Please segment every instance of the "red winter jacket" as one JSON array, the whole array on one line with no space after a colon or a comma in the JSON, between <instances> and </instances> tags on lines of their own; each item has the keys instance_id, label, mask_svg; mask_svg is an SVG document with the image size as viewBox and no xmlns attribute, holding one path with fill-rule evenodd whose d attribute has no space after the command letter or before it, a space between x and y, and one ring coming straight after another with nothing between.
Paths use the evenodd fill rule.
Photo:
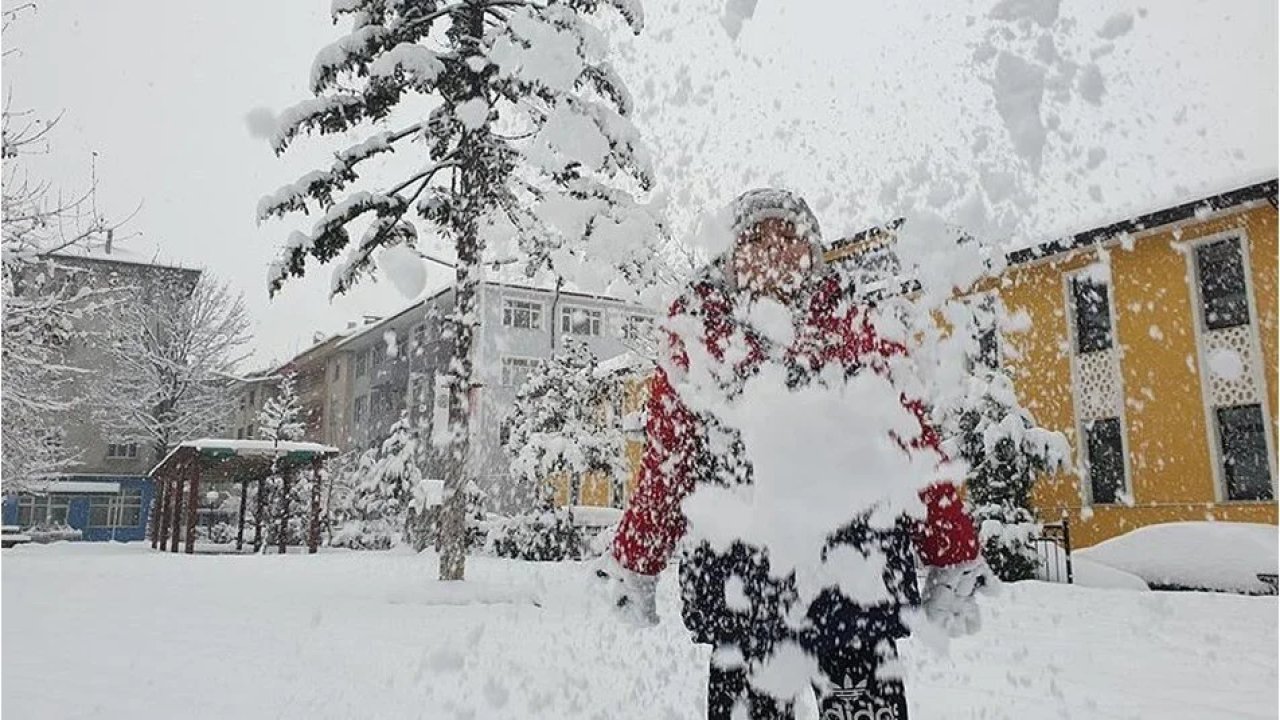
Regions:
<instances>
[{"instance_id":1,"label":"red winter jacket","mask_svg":"<svg viewBox=\"0 0 1280 720\"><path fill-rule=\"evenodd\" d=\"M613 555L624 568L650 576L662 571L687 525L680 505L698 481L689 468L695 452L697 416L687 408L672 385L665 370L660 368L651 383L646 431L647 441L637 486L619 526L613 545ZM904 347L879 338L865 314L855 309L840 312L838 283L830 279L815 293L808 315L807 327L798 329L796 344L789 352L816 368L834 361L848 367L867 367L883 373L887 356L904 352ZM972 523L965 513L954 485L941 481L920 493L928 512L913 534L917 552L928 566L946 566L974 560L978 555L978 539ZM723 289L705 282L672 306L671 317L685 314L690 298L699 305L706 347L712 356L722 360L723 344L732 332L731 303ZM921 419L922 434L912 445L938 449L939 439L933 428L927 425L921 403L904 399L904 404ZM673 336L673 365L687 369L688 359ZM744 363L760 362L762 355L753 351Z\"/></svg>"}]
</instances>

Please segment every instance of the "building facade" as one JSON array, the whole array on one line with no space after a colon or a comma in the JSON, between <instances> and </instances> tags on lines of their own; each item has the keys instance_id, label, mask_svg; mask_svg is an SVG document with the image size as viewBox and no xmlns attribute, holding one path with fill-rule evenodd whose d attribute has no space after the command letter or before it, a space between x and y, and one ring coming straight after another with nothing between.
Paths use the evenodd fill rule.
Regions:
<instances>
[{"instance_id":1,"label":"building facade","mask_svg":"<svg viewBox=\"0 0 1280 720\"><path fill-rule=\"evenodd\" d=\"M1006 352L997 353L1013 379L1020 400L1043 427L1065 433L1074 450L1074 470L1037 480L1032 500L1043 520L1069 516L1076 545L1088 546L1147 524L1205 520L1276 523L1277 349L1277 182L1273 180L1152 213L1010 254L1004 275L978 292L998 295L1011 313L1027 313L1029 330L997 337ZM856 249L849 245L829 253L833 262L848 257Z\"/></svg>"},{"instance_id":2,"label":"building facade","mask_svg":"<svg viewBox=\"0 0 1280 720\"><path fill-rule=\"evenodd\" d=\"M452 353L452 340L444 320L453 309L454 298L451 286L385 318L367 318L363 325L321 342L279 367L249 380L243 387L243 408L231 430L248 428L271 389L265 379L293 369L308 368L313 390L306 389L299 369L299 392L309 415L307 438L356 453L378 446L398 419L405 416L418 428L434 428L447 421L447 397L440 379ZM471 467L493 512L521 510L523 500L509 485L509 461L501 446L500 428L515 399L520 384L539 361L551 357L567 336L584 342L599 359L606 360L650 342L654 315L644 308L605 296L489 281L479 287L480 322L475 337L474 359L478 386L472 397ZM428 451L424 471L428 478L440 479L443 460Z\"/></svg>"},{"instance_id":3,"label":"building facade","mask_svg":"<svg viewBox=\"0 0 1280 720\"><path fill-rule=\"evenodd\" d=\"M58 476L27 483L29 492L4 496L3 524L22 527L67 526L80 531L83 540L143 540L153 491L147 474L157 460L155 449L137 441L135 429L107 426L91 412L63 413L56 421L62 432L59 439L74 461ZM63 361L67 366L85 370L72 375L67 390L70 397L91 397L92 385L113 371L110 360L94 339L98 323L111 321L102 314L111 312L112 301L155 303L162 306L180 301L192 292L201 274L198 270L149 262L112 249L110 243L90 254L56 256L57 270L65 283L74 288L95 291L95 296L107 302L104 308L83 314L76 339L65 347Z\"/></svg>"}]
</instances>

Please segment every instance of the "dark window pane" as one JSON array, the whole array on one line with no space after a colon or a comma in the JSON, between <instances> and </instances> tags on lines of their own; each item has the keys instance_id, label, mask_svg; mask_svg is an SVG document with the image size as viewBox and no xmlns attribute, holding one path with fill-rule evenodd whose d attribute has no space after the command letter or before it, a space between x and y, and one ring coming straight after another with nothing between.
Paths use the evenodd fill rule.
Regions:
<instances>
[{"instance_id":1,"label":"dark window pane","mask_svg":"<svg viewBox=\"0 0 1280 720\"><path fill-rule=\"evenodd\" d=\"M1080 354L1109 349L1112 345L1112 332L1109 305L1109 289L1106 284L1084 277L1077 277L1072 282L1072 289L1075 315L1077 350Z\"/></svg>"},{"instance_id":2,"label":"dark window pane","mask_svg":"<svg viewBox=\"0 0 1280 720\"><path fill-rule=\"evenodd\" d=\"M1247 324L1249 320L1247 289L1240 240L1233 238L1202 245L1196 249L1197 269L1205 326L1209 329L1221 329Z\"/></svg>"},{"instance_id":3,"label":"dark window pane","mask_svg":"<svg viewBox=\"0 0 1280 720\"><path fill-rule=\"evenodd\" d=\"M993 369L998 368L1000 363L999 343L996 327L987 327L979 331L977 339L979 348L976 360L982 366Z\"/></svg>"},{"instance_id":4,"label":"dark window pane","mask_svg":"<svg viewBox=\"0 0 1280 720\"><path fill-rule=\"evenodd\" d=\"M1094 504L1112 504L1117 503L1124 488L1125 468L1120 420L1116 417L1091 421L1085 425L1088 468L1087 468L1092 500Z\"/></svg>"},{"instance_id":5,"label":"dark window pane","mask_svg":"<svg viewBox=\"0 0 1280 720\"><path fill-rule=\"evenodd\" d=\"M1221 458L1226 493L1228 500L1269 500L1274 498L1265 435L1265 421L1260 404L1217 408L1217 416Z\"/></svg>"}]
</instances>

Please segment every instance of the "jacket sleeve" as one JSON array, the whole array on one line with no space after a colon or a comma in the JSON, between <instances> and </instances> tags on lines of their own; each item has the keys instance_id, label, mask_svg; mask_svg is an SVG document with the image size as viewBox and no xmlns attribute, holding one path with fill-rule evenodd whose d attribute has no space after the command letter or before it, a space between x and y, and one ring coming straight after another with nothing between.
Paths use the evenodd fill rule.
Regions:
<instances>
[{"instance_id":1,"label":"jacket sleeve","mask_svg":"<svg viewBox=\"0 0 1280 720\"><path fill-rule=\"evenodd\" d=\"M977 558L980 553L979 537L970 518L965 511L957 488L950 482L941 481L929 486L919 494L926 507L926 515L923 521L916 524L913 540L920 558L928 567L943 567L968 562ZM906 354L906 347L878 336L868 314L860 313L855 321L855 352L858 356L885 357ZM928 448L938 453L940 460L944 459L939 435L928 419L926 408L922 402L903 396L902 401L904 406L914 414L920 423L921 433L909 444L916 449ZM879 365L875 370L888 373L887 366Z\"/></svg>"},{"instance_id":2,"label":"jacket sleeve","mask_svg":"<svg viewBox=\"0 0 1280 720\"><path fill-rule=\"evenodd\" d=\"M925 565L933 567L944 567L971 561L979 557L979 539L971 520L965 511L957 489L952 483L943 481L931 485L919 494L926 507L926 518L915 527L914 540L917 551ZM929 448L937 452L942 460L939 436L928 420L922 403L904 399L904 403L917 417L921 424L921 435L911 444L917 448Z\"/></svg>"},{"instance_id":3,"label":"jacket sleeve","mask_svg":"<svg viewBox=\"0 0 1280 720\"><path fill-rule=\"evenodd\" d=\"M655 575L664 569L676 544L685 533L686 523L680 504L695 486L691 468L695 446L694 425L696 418L680 400L664 369L659 369L651 383L646 426L646 443L636 489L624 513L613 543L612 554L624 568L645 575Z\"/></svg>"}]
</instances>

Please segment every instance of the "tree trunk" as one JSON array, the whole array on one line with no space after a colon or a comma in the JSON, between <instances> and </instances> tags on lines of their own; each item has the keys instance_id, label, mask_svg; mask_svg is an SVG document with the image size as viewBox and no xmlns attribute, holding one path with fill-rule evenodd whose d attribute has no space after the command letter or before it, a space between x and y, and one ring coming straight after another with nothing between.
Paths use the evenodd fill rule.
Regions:
<instances>
[{"instance_id":1,"label":"tree trunk","mask_svg":"<svg viewBox=\"0 0 1280 720\"><path fill-rule=\"evenodd\" d=\"M288 523L290 512L292 485L292 469L282 474L282 485L279 518L277 528L278 554L285 554L288 540Z\"/></svg>"},{"instance_id":2,"label":"tree trunk","mask_svg":"<svg viewBox=\"0 0 1280 720\"><path fill-rule=\"evenodd\" d=\"M488 133L487 124L479 128L465 130L459 142L460 169L457 174L459 182L460 218L456 246L455 306L452 321L454 336L453 356L450 365L448 446L445 453L444 494L439 527L439 578L443 581L464 580L467 543L466 517L468 488L471 483L469 462L470 436L470 403L473 386L473 341L477 318L477 294L483 245L479 235L479 218L482 211L481 197L485 181L481 143L484 133ZM484 31L483 8L476 7L460 12L467 35L460 44L464 58L481 55L480 40ZM469 85L471 98L484 96L484 78L464 62L464 81Z\"/></svg>"},{"instance_id":3,"label":"tree trunk","mask_svg":"<svg viewBox=\"0 0 1280 720\"><path fill-rule=\"evenodd\" d=\"M318 457L311 462L312 481L310 503L310 520L308 528L308 554L315 554L318 550L321 531L320 525L321 517L321 462Z\"/></svg>"}]
</instances>

